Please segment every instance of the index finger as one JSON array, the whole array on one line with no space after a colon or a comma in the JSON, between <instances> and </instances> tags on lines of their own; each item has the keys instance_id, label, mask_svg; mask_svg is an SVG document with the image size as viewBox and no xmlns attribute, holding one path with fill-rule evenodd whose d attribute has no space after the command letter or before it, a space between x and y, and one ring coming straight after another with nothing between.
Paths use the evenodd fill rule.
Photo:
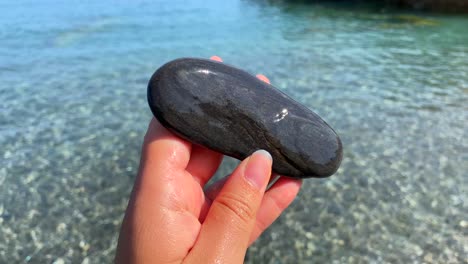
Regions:
<instances>
[{"instance_id":1,"label":"index finger","mask_svg":"<svg viewBox=\"0 0 468 264\"><path fill-rule=\"evenodd\" d=\"M192 147L191 143L179 137L168 130L164 127L153 117L149 125L148 130L145 136L143 145L141 163L143 167L142 169L147 169L152 171L161 170L185 170L186 167L190 159L190 155Z\"/></svg>"}]
</instances>

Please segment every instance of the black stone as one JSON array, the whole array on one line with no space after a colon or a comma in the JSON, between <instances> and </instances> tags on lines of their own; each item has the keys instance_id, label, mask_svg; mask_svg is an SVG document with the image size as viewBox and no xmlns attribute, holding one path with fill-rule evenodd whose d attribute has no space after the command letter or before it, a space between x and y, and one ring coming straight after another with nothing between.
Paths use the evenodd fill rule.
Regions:
<instances>
[{"instance_id":1,"label":"black stone","mask_svg":"<svg viewBox=\"0 0 468 264\"><path fill-rule=\"evenodd\" d=\"M342 160L342 143L333 129L315 113L275 88L244 71L225 64L209 60L189 58L182 58L167 63L156 71L149 82L148 91L148 101L154 116L167 128L182 137L192 142L239 159L244 159L258 149L265 149L273 156L273 171L281 175L300 178L311 177L327 177L336 172Z\"/></svg>"}]
</instances>

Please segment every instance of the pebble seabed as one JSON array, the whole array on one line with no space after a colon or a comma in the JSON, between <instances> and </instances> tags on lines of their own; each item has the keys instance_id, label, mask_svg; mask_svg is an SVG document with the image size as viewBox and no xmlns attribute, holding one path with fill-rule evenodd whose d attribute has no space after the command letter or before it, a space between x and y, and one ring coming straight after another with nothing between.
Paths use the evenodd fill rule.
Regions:
<instances>
[{"instance_id":1,"label":"pebble seabed","mask_svg":"<svg viewBox=\"0 0 468 264\"><path fill-rule=\"evenodd\" d=\"M466 18L429 15L420 23L394 18L400 14L296 4L268 4L263 1L225 1L223 9L213 2L202 10L195 5L175 1L157 6L145 2L136 10L124 3L111 5L98 1L84 12L78 5L63 6L28 3L27 7L14 3L0 18L0 102L0 263L110 263L113 258L120 225L138 166L141 142L151 115L146 100L146 86L151 75L163 63L178 57L208 57L214 54L221 56L226 62L269 77L274 85L316 112L335 129L343 141L344 159L338 172L330 178L305 180L302 190L293 204L249 250L246 257L246 263L465 263L468 255L468 126L468 59ZM237 162L226 158L216 177L227 175Z\"/></svg>"}]
</instances>

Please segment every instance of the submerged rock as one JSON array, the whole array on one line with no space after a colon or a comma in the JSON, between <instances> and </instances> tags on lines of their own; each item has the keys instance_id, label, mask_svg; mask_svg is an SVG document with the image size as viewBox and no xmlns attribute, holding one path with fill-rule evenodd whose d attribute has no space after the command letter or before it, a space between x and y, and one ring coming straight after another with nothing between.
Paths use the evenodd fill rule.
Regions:
<instances>
[{"instance_id":1,"label":"submerged rock","mask_svg":"<svg viewBox=\"0 0 468 264\"><path fill-rule=\"evenodd\" d=\"M342 143L333 129L315 113L275 88L244 71L225 64L209 60L189 58L185 58L172 61L164 65L155 72L148 85L148 101L154 116L167 128L189 141L239 159L244 159L258 149L265 149L273 156L273 171L281 175L300 178L311 177L328 177L337 171L342 158Z\"/></svg>"}]
</instances>

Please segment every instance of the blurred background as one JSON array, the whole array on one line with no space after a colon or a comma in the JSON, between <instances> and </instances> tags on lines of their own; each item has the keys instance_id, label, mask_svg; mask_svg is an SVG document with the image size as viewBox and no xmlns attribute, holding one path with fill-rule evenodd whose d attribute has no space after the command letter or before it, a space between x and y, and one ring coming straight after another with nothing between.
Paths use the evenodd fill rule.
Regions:
<instances>
[{"instance_id":1,"label":"blurred background","mask_svg":"<svg viewBox=\"0 0 468 264\"><path fill-rule=\"evenodd\" d=\"M91 1L0 1L0 236L0 263L108 263L112 261L120 225L137 169L143 136L151 115L146 99L146 85L153 72L166 61L185 56L207 58L216 54L229 64L241 67L254 74L262 73L269 77L272 84L318 113L338 132L344 144L344 160L337 174L327 179L308 179L294 203L249 250L245 260L249 263L466 263L468 254L468 15L437 12L437 6L415 6L432 12L401 8L376 1L277 1L257 0ZM237 163L227 157L217 176L226 175Z\"/></svg>"}]
</instances>

